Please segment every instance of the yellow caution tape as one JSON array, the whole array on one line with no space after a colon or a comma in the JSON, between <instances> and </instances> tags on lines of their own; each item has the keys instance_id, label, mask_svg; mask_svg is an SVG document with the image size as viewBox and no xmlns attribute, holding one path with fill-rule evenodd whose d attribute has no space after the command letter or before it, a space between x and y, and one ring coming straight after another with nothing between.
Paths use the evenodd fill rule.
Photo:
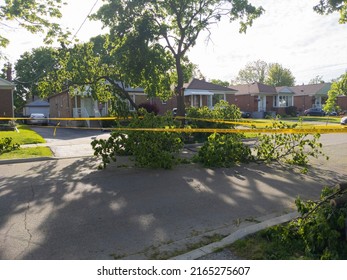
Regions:
<instances>
[{"instance_id":1,"label":"yellow caution tape","mask_svg":"<svg viewBox=\"0 0 347 280\"><path fill-rule=\"evenodd\" d=\"M189 118L191 120L230 124L242 126L242 128L229 128L225 129L219 128L129 128L125 127L117 128L102 128L106 130L119 131L141 131L164 132L193 133L306 133L310 134L319 133L347 133L347 127L343 127L338 124L332 125L314 125L314 126L302 124L294 128L288 128L284 129L272 128L270 123L249 122L245 122L211 119ZM98 118L48 118L48 120L70 121L73 120L77 121L92 120L126 120L131 118L103 117ZM27 120L31 118L7 118L1 117L0 120ZM67 127L65 128L82 129L91 129L100 130L100 128ZM52 126L54 129L54 136L56 135L56 131L61 122L58 122L57 126ZM175 117L179 119L184 119L184 117Z\"/></svg>"}]
</instances>

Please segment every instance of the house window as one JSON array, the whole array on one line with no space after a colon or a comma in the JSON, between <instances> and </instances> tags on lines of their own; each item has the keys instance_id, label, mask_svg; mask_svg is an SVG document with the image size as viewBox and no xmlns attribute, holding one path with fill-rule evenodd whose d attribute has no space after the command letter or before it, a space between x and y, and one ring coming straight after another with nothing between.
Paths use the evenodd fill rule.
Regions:
<instances>
[{"instance_id":1,"label":"house window","mask_svg":"<svg viewBox=\"0 0 347 280\"><path fill-rule=\"evenodd\" d=\"M224 100L225 100L225 94L214 94L212 98L212 104L213 106L219 102L219 101Z\"/></svg>"},{"instance_id":2,"label":"house window","mask_svg":"<svg viewBox=\"0 0 347 280\"><path fill-rule=\"evenodd\" d=\"M193 95L193 107L200 107L200 95Z\"/></svg>"},{"instance_id":3,"label":"house window","mask_svg":"<svg viewBox=\"0 0 347 280\"><path fill-rule=\"evenodd\" d=\"M279 95L280 96L276 96L273 100L273 106L276 107L288 107L293 106L293 96Z\"/></svg>"}]
</instances>

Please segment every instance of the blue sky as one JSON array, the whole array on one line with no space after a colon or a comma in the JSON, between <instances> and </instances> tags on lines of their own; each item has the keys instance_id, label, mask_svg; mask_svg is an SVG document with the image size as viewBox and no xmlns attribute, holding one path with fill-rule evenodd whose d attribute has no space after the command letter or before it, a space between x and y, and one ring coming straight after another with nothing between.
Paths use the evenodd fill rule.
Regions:
<instances>
[{"instance_id":1,"label":"blue sky","mask_svg":"<svg viewBox=\"0 0 347 280\"><path fill-rule=\"evenodd\" d=\"M251 28L249 28L246 34L238 34L238 22L229 23L228 20L224 20L211 29L211 41L206 45L207 33L201 34L196 45L188 54L192 62L196 63L207 79L220 79L228 81L236 77L238 71L248 63L259 59L269 62L277 62L290 69L295 77L297 84L307 83L312 78L318 75L323 76L324 80L328 81L339 76L347 70L347 25L338 25L338 14L323 16L316 14L312 8L320 0L293 0L289 1L279 0L251 0L252 4L264 6L266 13L256 20ZM10 61L15 62L23 52L42 45L42 35L34 36L23 30L13 29L6 32L11 41L10 45L5 51ZM68 4L63 11L64 17L62 21L63 25L70 28L73 34L76 32L94 4L97 0L67 0ZM87 41L91 36L95 36L101 33L101 24L87 21L78 33L78 37L83 41ZM97 4L96 9L103 3L99 0Z\"/></svg>"}]
</instances>

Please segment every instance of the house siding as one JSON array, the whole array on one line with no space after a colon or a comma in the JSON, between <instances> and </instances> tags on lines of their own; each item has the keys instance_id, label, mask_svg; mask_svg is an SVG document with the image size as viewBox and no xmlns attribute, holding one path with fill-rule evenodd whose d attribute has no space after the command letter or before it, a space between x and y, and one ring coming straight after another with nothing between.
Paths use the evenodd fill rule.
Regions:
<instances>
[{"instance_id":1,"label":"house siding","mask_svg":"<svg viewBox=\"0 0 347 280\"><path fill-rule=\"evenodd\" d=\"M234 104L238 107L239 107L241 111L250 112L254 112L258 111L258 105L257 96L253 96L249 94L247 95L241 95L229 96L229 98L227 98L227 101L232 104Z\"/></svg>"},{"instance_id":2,"label":"house siding","mask_svg":"<svg viewBox=\"0 0 347 280\"><path fill-rule=\"evenodd\" d=\"M337 99L337 104L342 111L347 111L347 96L339 96Z\"/></svg>"},{"instance_id":3,"label":"house siding","mask_svg":"<svg viewBox=\"0 0 347 280\"><path fill-rule=\"evenodd\" d=\"M164 102L158 98L153 98L152 103L157 105L156 106L158 107L159 111L158 115L163 115L167 112L170 111L170 112L174 109L172 108L177 108L177 99L175 96Z\"/></svg>"},{"instance_id":4,"label":"house siding","mask_svg":"<svg viewBox=\"0 0 347 280\"><path fill-rule=\"evenodd\" d=\"M74 99L72 99L67 91L55 95L49 98L50 110L50 118L71 118L73 114L72 111L73 106L74 108ZM54 120L51 122L56 123L60 122L60 125L65 126L68 124L68 121L58 121Z\"/></svg>"},{"instance_id":5,"label":"house siding","mask_svg":"<svg viewBox=\"0 0 347 280\"><path fill-rule=\"evenodd\" d=\"M13 94L11 89L0 89L0 117L7 117L11 118L14 117L13 110Z\"/></svg>"}]
</instances>

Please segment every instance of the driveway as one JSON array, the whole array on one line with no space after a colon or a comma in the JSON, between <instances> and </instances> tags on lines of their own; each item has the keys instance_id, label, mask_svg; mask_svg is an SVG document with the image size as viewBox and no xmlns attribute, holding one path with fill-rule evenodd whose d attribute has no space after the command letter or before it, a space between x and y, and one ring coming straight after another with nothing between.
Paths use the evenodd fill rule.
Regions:
<instances>
[{"instance_id":1,"label":"driveway","mask_svg":"<svg viewBox=\"0 0 347 280\"><path fill-rule=\"evenodd\" d=\"M46 141L48 146L52 151L55 157L59 158L76 157L85 156L89 156L93 155L93 150L91 146L91 142L95 139L108 138L110 134L109 132L105 132L98 129L94 130L90 129L81 129L59 128L55 129L50 127L41 127L31 126L32 131L33 130L43 137Z\"/></svg>"}]
</instances>

